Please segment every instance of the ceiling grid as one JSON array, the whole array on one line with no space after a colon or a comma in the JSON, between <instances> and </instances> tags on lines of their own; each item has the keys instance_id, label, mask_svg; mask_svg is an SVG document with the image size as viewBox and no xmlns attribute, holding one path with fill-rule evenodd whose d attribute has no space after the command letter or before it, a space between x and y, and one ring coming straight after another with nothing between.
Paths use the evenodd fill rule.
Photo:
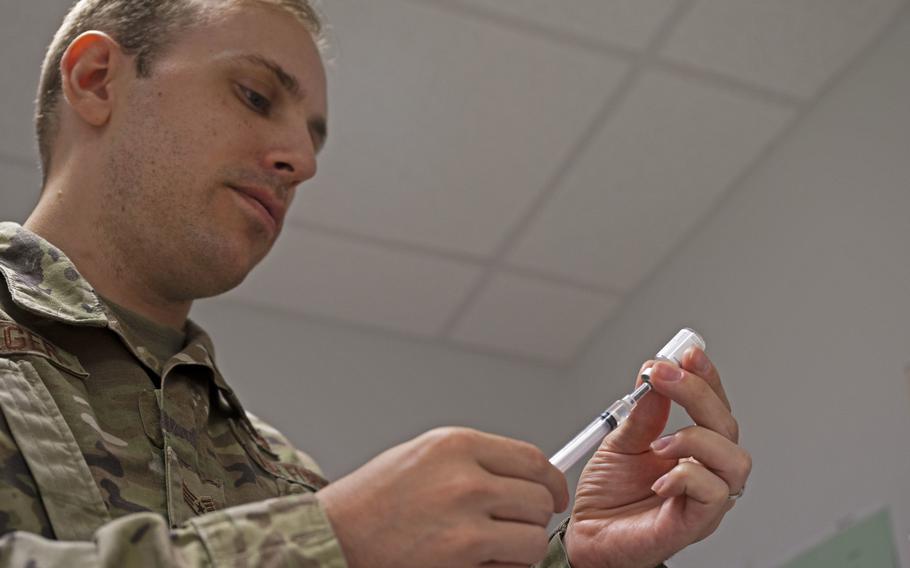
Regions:
<instances>
[{"instance_id":1,"label":"ceiling grid","mask_svg":"<svg viewBox=\"0 0 910 568\"><path fill-rule=\"evenodd\" d=\"M334 0L323 5L335 33L337 63L330 68L331 136L317 178L303 186L275 251L242 287L221 299L284 311L323 322L334 322L560 367L571 365L614 314L798 125L845 71L896 21L907 0L598 0L555 3L550 0ZM20 220L36 200L38 177L30 131L34 88L45 45L70 2L18 3L0 8L0 49L0 71L9 78L32 74L34 81L11 86L9 110L0 117L0 170L8 186L1 188L7 214ZM657 224L648 234L629 236L631 221Z\"/></svg>"}]
</instances>

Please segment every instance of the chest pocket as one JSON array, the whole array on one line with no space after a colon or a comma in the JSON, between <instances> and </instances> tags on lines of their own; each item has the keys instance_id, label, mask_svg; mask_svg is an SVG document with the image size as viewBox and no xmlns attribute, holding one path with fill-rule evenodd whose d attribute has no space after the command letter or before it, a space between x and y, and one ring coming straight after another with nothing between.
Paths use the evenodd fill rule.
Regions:
<instances>
[{"instance_id":1,"label":"chest pocket","mask_svg":"<svg viewBox=\"0 0 910 568\"><path fill-rule=\"evenodd\" d=\"M169 488L168 512L172 526L176 527L182 524L192 517L209 513L222 509L227 505L224 493L224 484L223 480L206 479L189 464L182 461L172 447L168 447L166 451L166 463Z\"/></svg>"},{"instance_id":2,"label":"chest pocket","mask_svg":"<svg viewBox=\"0 0 910 568\"><path fill-rule=\"evenodd\" d=\"M0 406L12 435L37 485L40 499L50 521L55 536L61 540L88 540L99 526L110 520L110 516L89 468L69 427L50 393L33 365L26 360L12 361L0 358Z\"/></svg>"}]
</instances>

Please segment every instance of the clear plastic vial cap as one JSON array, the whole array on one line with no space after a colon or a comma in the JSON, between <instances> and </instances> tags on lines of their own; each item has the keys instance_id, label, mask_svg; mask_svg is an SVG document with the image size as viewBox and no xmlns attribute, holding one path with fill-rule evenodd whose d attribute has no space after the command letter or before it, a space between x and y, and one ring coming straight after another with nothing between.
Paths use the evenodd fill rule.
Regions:
<instances>
[{"instance_id":1,"label":"clear plastic vial cap","mask_svg":"<svg viewBox=\"0 0 910 568\"><path fill-rule=\"evenodd\" d=\"M655 359L669 361L681 366L683 354L691 347L696 346L703 351L706 346L704 339L696 332L689 328L682 328L657 354Z\"/></svg>"}]
</instances>

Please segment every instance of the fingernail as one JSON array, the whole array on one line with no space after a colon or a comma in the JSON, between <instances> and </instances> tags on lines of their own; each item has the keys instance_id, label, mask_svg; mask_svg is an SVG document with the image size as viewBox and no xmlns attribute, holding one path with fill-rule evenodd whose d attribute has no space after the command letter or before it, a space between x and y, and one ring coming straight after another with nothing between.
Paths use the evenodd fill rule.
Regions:
<instances>
[{"instance_id":1,"label":"fingernail","mask_svg":"<svg viewBox=\"0 0 910 568\"><path fill-rule=\"evenodd\" d=\"M673 440L675 435L669 435L660 438L652 442L650 446L653 451L658 451L662 450L668 446Z\"/></svg>"},{"instance_id":2,"label":"fingernail","mask_svg":"<svg viewBox=\"0 0 910 568\"><path fill-rule=\"evenodd\" d=\"M658 366L657 370L660 375L660 379L666 382L673 382L681 380L684 376L684 372L680 369L667 364L663 364Z\"/></svg>"},{"instance_id":3,"label":"fingernail","mask_svg":"<svg viewBox=\"0 0 910 568\"><path fill-rule=\"evenodd\" d=\"M695 366L700 373L706 372L710 370L710 362L705 353L699 349L693 348L692 351L693 351L692 360Z\"/></svg>"},{"instance_id":4,"label":"fingernail","mask_svg":"<svg viewBox=\"0 0 910 568\"><path fill-rule=\"evenodd\" d=\"M656 493L659 493L660 489L666 484L667 480L667 475L664 475L657 480L651 487L651 490Z\"/></svg>"}]
</instances>

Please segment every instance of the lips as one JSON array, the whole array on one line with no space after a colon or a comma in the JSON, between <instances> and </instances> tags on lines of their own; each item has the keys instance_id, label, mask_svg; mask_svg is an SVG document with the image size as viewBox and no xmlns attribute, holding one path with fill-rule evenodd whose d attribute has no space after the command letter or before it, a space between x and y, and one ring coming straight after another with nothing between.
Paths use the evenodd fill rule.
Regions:
<instances>
[{"instance_id":1,"label":"lips","mask_svg":"<svg viewBox=\"0 0 910 568\"><path fill-rule=\"evenodd\" d=\"M277 227L282 226L286 211L286 207L283 201L277 197L273 191L264 188L249 186L244 186L228 185L228 187L257 202L267 211Z\"/></svg>"}]
</instances>

